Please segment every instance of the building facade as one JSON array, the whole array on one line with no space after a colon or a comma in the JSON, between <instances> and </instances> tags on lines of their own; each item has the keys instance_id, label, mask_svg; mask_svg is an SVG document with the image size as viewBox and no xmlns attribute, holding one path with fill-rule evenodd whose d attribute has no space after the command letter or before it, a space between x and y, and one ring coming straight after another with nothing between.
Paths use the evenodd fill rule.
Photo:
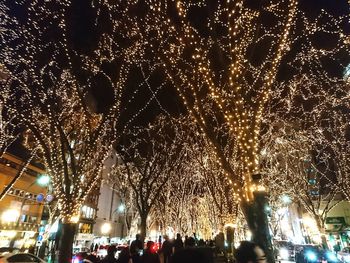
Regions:
<instances>
[{"instance_id":1,"label":"building facade","mask_svg":"<svg viewBox=\"0 0 350 263\"><path fill-rule=\"evenodd\" d=\"M25 169L23 173L9 190L5 196L0 201L0 247L6 247L10 246L10 242L14 242L12 246L20 248L21 247L29 247L35 245L37 239L36 239L42 216L44 205L45 207L45 198L47 191L47 187L39 185L37 180L41 175L46 174L44 170L36 166L29 164ZM2 193L6 187L23 168L25 162L19 158L6 152L0 160L0 193Z\"/></svg>"},{"instance_id":2,"label":"building facade","mask_svg":"<svg viewBox=\"0 0 350 263\"><path fill-rule=\"evenodd\" d=\"M114 153L105 161L105 168L102 175L103 180L101 184L100 190L100 194L98 202L98 207L95 226L94 227L94 244L120 243L122 239L126 237L127 233L127 228L125 224L124 217L124 208L123 204L121 200L114 189L115 187L114 183L110 183L107 179L108 173L110 172L111 168L117 161L117 157Z\"/></svg>"}]
</instances>

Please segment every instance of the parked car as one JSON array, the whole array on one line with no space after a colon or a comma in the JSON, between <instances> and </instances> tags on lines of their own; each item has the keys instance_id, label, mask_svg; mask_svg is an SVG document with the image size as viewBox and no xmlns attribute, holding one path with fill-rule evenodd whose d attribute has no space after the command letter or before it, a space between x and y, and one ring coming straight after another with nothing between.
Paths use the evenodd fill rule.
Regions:
<instances>
[{"instance_id":1,"label":"parked car","mask_svg":"<svg viewBox=\"0 0 350 263\"><path fill-rule=\"evenodd\" d=\"M297 245L295 251L296 249L295 256L295 262L298 263L339 263L341 262L337 257L335 253L329 250L323 250L321 247L313 245Z\"/></svg>"},{"instance_id":2,"label":"parked car","mask_svg":"<svg viewBox=\"0 0 350 263\"><path fill-rule=\"evenodd\" d=\"M275 245L276 259L278 262L285 261L294 261L295 255L295 248L293 243L288 241L275 241L274 244Z\"/></svg>"},{"instance_id":3,"label":"parked car","mask_svg":"<svg viewBox=\"0 0 350 263\"><path fill-rule=\"evenodd\" d=\"M340 251L337 254L337 255L339 259L340 260L346 263L350 263L350 247L346 247L344 248Z\"/></svg>"},{"instance_id":4,"label":"parked car","mask_svg":"<svg viewBox=\"0 0 350 263\"><path fill-rule=\"evenodd\" d=\"M39 263L46 263L45 261L32 254L28 253L19 253L15 254L9 253L4 254L0 255L0 263L34 263L32 262Z\"/></svg>"}]
</instances>

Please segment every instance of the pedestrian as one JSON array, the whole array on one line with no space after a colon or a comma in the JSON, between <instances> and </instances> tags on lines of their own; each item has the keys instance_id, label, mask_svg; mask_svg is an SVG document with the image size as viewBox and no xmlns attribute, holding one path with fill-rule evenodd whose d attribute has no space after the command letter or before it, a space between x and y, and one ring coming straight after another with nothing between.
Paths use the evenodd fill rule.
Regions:
<instances>
[{"instance_id":1,"label":"pedestrian","mask_svg":"<svg viewBox=\"0 0 350 263\"><path fill-rule=\"evenodd\" d=\"M170 258L172 254L172 245L170 241L168 236L166 235L164 235L164 241L162 245L161 252L163 253L164 259L164 263L168 263Z\"/></svg>"},{"instance_id":2,"label":"pedestrian","mask_svg":"<svg viewBox=\"0 0 350 263\"><path fill-rule=\"evenodd\" d=\"M174 251L173 251L174 253L184 248L184 246L180 233L177 233L176 238L173 245Z\"/></svg>"},{"instance_id":3,"label":"pedestrian","mask_svg":"<svg viewBox=\"0 0 350 263\"><path fill-rule=\"evenodd\" d=\"M163 236L159 235L158 240L158 247L161 248L162 242L162 237Z\"/></svg>"},{"instance_id":4,"label":"pedestrian","mask_svg":"<svg viewBox=\"0 0 350 263\"><path fill-rule=\"evenodd\" d=\"M225 253L225 239L224 234L223 232L219 232L215 237L215 241L216 253L217 254Z\"/></svg>"},{"instance_id":5,"label":"pedestrian","mask_svg":"<svg viewBox=\"0 0 350 263\"><path fill-rule=\"evenodd\" d=\"M119 254L118 258L116 262L119 263L133 263L132 258L131 260L130 252L128 247L123 247L120 253Z\"/></svg>"},{"instance_id":6,"label":"pedestrian","mask_svg":"<svg viewBox=\"0 0 350 263\"><path fill-rule=\"evenodd\" d=\"M131 258L133 262L134 263L139 263L140 261L140 256L143 252L143 243L141 239L141 235L140 234L136 234L135 238L136 239L132 241L130 247L130 252Z\"/></svg>"},{"instance_id":7,"label":"pedestrian","mask_svg":"<svg viewBox=\"0 0 350 263\"><path fill-rule=\"evenodd\" d=\"M198 247L204 247L205 245L205 243L203 239L200 239L198 242Z\"/></svg>"},{"instance_id":8,"label":"pedestrian","mask_svg":"<svg viewBox=\"0 0 350 263\"><path fill-rule=\"evenodd\" d=\"M140 253L143 249L143 241L142 243L140 234L136 234L135 238L136 239L132 241L130 247L130 254L132 255Z\"/></svg>"},{"instance_id":9,"label":"pedestrian","mask_svg":"<svg viewBox=\"0 0 350 263\"><path fill-rule=\"evenodd\" d=\"M252 242L248 241L242 241L240 245L236 250L234 254L235 259L237 263L266 263L266 257L264 251L256 244Z\"/></svg>"},{"instance_id":10,"label":"pedestrian","mask_svg":"<svg viewBox=\"0 0 350 263\"><path fill-rule=\"evenodd\" d=\"M90 254L82 261L85 263L99 263L100 261L95 255L91 254Z\"/></svg>"},{"instance_id":11,"label":"pedestrian","mask_svg":"<svg viewBox=\"0 0 350 263\"><path fill-rule=\"evenodd\" d=\"M195 244L195 239L192 237L188 237L186 241L185 239L185 246L186 248L190 248L195 247L196 243Z\"/></svg>"},{"instance_id":12,"label":"pedestrian","mask_svg":"<svg viewBox=\"0 0 350 263\"><path fill-rule=\"evenodd\" d=\"M337 254L338 254L338 253L341 249L340 242L337 242L333 247L334 252Z\"/></svg>"},{"instance_id":13,"label":"pedestrian","mask_svg":"<svg viewBox=\"0 0 350 263\"><path fill-rule=\"evenodd\" d=\"M115 263L117 262L115 256L116 250L116 246L114 245L112 245L108 247L107 252L107 256L103 258L104 259L100 262L103 263Z\"/></svg>"},{"instance_id":14,"label":"pedestrian","mask_svg":"<svg viewBox=\"0 0 350 263\"><path fill-rule=\"evenodd\" d=\"M189 238L188 235L185 235L184 246L185 247L187 247L188 239Z\"/></svg>"},{"instance_id":15,"label":"pedestrian","mask_svg":"<svg viewBox=\"0 0 350 263\"><path fill-rule=\"evenodd\" d=\"M198 243L198 239L195 232L193 232L193 237L195 241L195 245L199 244Z\"/></svg>"},{"instance_id":16,"label":"pedestrian","mask_svg":"<svg viewBox=\"0 0 350 263\"><path fill-rule=\"evenodd\" d=\"M155 244L153 241L148 241L146 245L146 248L142 256L141 257L141 263L160 263L160 260L158 254L156 253Z\"/></svg>"}]
</instances>

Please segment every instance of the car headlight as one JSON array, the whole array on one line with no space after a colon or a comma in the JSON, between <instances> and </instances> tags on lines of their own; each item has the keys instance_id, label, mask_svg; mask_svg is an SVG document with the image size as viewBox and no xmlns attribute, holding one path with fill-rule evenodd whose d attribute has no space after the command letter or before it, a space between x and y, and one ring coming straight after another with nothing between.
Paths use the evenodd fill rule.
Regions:
<instances>
[{"instance_id":1,"label":"car headlight","mask_svg":"<svg viewBox=\"0 0 350 263\"><path fill-rule=\"evenodd\" d=\"M283 259L288 259L289 257L289 251L285 248L281 248L279 251L279 256Z\"/></svg>"},{"instance_id":2,"label":"car headlight","mask_svg":"<svg viewBox=\"0 0 350 263\"><path fill-rule=\"evenodd\" d=\"M336 255L331 252L327 252L326 255L327 259L332 262L337 262L338 260L336 256Z\"/></svg>"},{"instance_id":3,"label":"car headlight","mask_svg":"<svg viewBox=\"0 0 350 263\"><path fill-rule=\"evenodd\" d=\"M316 253L312 252L313 251L308 251L306 254L306 258L310 261L316 261L317 260L317 256Z\"/></svg>"}]
</instances>

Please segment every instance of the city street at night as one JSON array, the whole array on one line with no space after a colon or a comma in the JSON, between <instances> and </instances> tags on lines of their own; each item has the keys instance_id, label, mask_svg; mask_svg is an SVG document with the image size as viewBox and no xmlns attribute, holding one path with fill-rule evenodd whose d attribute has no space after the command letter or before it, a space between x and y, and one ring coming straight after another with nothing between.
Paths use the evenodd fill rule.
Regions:
<instances>
[{"instance_id":1,"label":"city street at night","mask_svg":"<svg viewBox=\"0 0 350 263\"><path fill-rule=\"evenodd\" d=\"M0 263L190 263L350 263L350 0L34 0L0 0Z\"/></svg>"}]
</instances>

